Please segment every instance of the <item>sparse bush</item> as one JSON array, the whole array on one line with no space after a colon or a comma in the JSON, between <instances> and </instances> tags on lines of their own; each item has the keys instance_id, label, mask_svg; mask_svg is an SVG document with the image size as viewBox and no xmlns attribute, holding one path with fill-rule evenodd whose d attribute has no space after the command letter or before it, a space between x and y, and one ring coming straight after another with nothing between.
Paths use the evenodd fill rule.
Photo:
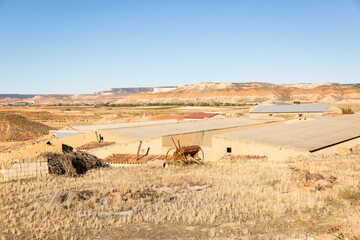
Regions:
<instances>
[{"instance_id":1,"label":"sparse bush","mask_svg":"<svg viewBox=\"0 0 360 240\"><path fill-rule=\"evenodd\" d=\"M342 108L342 114L354 114L353 110L350 108Z\"/></svg>"},{"instance_id":2,"label":"sparse bush","mask_svg":"<svg viewBox=\"0 0 360 240\"><path fill-rule=\"evenodd\" d=\"M345 199L353 201L360 201L360 186L356 187L358 188L351 188L343 190L340 192L340 196Z\"/></svg>"}]
</instances>

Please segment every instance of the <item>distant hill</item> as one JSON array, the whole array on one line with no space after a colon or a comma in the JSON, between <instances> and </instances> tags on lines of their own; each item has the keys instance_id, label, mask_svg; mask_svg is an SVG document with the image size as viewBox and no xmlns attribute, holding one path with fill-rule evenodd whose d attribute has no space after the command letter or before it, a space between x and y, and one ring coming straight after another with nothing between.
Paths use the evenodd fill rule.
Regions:
<instances>
[{"instance_id":1,"label":"distant hill","mask_svg":"<svg viewBox=\"0 0 360 240\"><path fill-rule=\"evenodd\" d=\"M179 87L175 90L163 93L145 93L126 96L116 103L163 103L167 102L202 103L200 102L209 103L230 103L234 102L239 103L251 103L280 102L284 101L290 102L294 101L307 102L338 102L344 100L360 100L360 84L341 84L335 83L315 84L309 83L276 85L276 84L256 82L242 83L214 83L204 82L198 84L186 85Z\"/></svg>"},{"instance_id":2,"label":"distant hill","mask_svg":"<svg viewBox=\"0 0 360 240\"><path fill-rule=\"evenodd\" d=\"M104 91L98 92L96 93L99 94L111 94L118 93L127 94L132 93L130 94L143 93L148 93L157 92L158 90L162 91L161 90L165 92L169 90L173 90L177 88L176 86L164 86L160 87L148 87L130 88L112 88Z\"/></svg>"},{"instance_id":3,"label":"distant hill","mask_svg":"<svg viewBox=\"0 0 360 240\"><path fill-rule=\"evenodd\" d=\"M36 94L0 94L0 99L10 98L17 99L27 99L32 98L36 96Z\"/></svg>"},{"instance_id":4,"label":"distant hill","mask_svg":"<svg viewBox=\"0 0 360 240\"><path fill-rule=\"evenodd\" d=\"M343 101L360 101L360 83L349 84L329 83L319 84L307 83L285 84L275 84L259 82L235 83L220 83L202 82L202 83L186 85L178 87L174 86L156 87L122 88L114 88L90 94L60 95L61 94L38 95L24 99L0 99L0 104L19 104L23 103L32 104L93 104L104 103L127 104L164 103L192 103L196 104L203 103L245 103L290 102L296 101L305 102L316 102L337 103Z\"/></svg>"}]
</instances>

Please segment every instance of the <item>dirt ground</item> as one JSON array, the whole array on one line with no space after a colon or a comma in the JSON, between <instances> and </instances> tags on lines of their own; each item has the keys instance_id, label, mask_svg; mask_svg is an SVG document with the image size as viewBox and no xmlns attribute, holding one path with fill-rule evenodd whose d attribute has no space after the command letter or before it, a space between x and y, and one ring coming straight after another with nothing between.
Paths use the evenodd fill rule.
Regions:
<instances>
[{"instance_id":1,"label":"dirt ground","mask_svg":"<svg viewBox=\"0 0 360 240\"><path fill-rule=\"evenodd\" d=\"M13 112L0 112L0 141L5 142L24 141L33 139L49 134L50 127L41 123L34 121L28 119L18 114L14 114Z\"/></svg>"},{"instance_id":2,"label":"dirt ground","mask_svg":"<svg viewBox=\"0 0 360 240\"><path fill-rule=\"evenodd\" d=\"M360 239L360 189L359 185L360 173L360 153L353 153L345 156L338 156L289 159L285 162L272 162L262 159L225 159L200 166L172 167L166 168L141 165L129 167L92 170L82 177L74 178L53 175L46 177L4 183L0 183L0 222L0 235L5 239L231 239L303 239L307 236L327 233L337 236L341 239ZM303 169L313 169L314 164L321 173L335 176L337 180L332 188L312 192L301 188L286 192L279 191L283 172L291 166ZM56 196L61 196L59 203L55 204L52 200ZM70 200L65 196L74 196Z\"/></svg>"}]
</instances>

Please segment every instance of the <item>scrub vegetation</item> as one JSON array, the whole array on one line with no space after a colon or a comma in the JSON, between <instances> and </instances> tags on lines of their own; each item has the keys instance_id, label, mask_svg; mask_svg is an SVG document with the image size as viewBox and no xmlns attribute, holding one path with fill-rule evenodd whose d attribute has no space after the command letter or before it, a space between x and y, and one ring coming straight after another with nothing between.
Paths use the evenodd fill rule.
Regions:
<instances>
[{"instance_id":1,"label":"scrub vegetation","mask_svg":"<svg viewBox=\"0 0 360 240\"><path fill-rule=\"evenodd\" d=\"M145 166L124 167L92 170L80 177L71 178L57 175L51 175L47 177L9 182L0 184L0 214L1 218L0 235L5 239L145 239L153 238L170 239L273 239L304 238L309 234L318 234L327 233L336 235L341 238L360 239L360 203L358 186L360 177L360 154L352 153L345 156L320 157L290 159L285 162L272 162L262 159L244 159L236 158L226 159L200 166L175 167L165 168ZM337 180L332 189L312 192L301 188L285 193L279 190L283 173L289 165L304 169L315 165L320 172L336 176ZM200 191L198 186L205 186Z\"/></svg>"}]
</instances>

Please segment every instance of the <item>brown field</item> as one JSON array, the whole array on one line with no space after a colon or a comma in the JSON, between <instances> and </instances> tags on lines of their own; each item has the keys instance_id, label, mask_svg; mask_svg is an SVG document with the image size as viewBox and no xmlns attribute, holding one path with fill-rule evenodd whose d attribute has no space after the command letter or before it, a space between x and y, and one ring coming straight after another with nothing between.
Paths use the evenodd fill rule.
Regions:
<instances>
[{"instance_id":1,"label":"brown field","mask_svg":"<svg viewBox=\"0 0 360 240\"><path fill-rule=\"evenodd\" d=\"M0 232L1 239L291 239L326 233L337 235L341 239L360 239L360 227L360 157L359 153L353 153L346 156L316 157L309 159L291 159L286 162L272 162L262 159L242 159L223 160L200 166L174 167L166 168L142 166L93 170L82 177L72 178L52 175L47 177L3 183L0 184L0 215L1 219ZM289 165L304 169L314 166L323 174L331 174L337 178L333 188L314 192L301 188L285 193L279 190L281 179L284 171ZM198 191L194 186L210 185L206 188ZM57 194L64 197L57 201L52 198Z\"/></svg>"},{"instance_id":2,"label":"brown field","mask_svg":"<svg viewBox=\"0 0 360 240\"><path fill-rule=\"evenodd\" d=\"M104 123L119 121L149 120L153 118L157 120L156 116L161 115L176 115L175 117L180 119L184 116L196 112L202 112L213 111L226 113L241 112L245 113L248 109L248 107L236 107L232 106L222 107L187 107L165 106L141 107L105 107L83 106L38 106L18 107L12 106L4 107L0 107L0 112L5 112L18 114L30 120L31 120L43 123L52 127L59 128L64 126L67 124L81 124ZM168 116L162 117L160 119L168 118Z\"/></svg>"}]
</instances>

